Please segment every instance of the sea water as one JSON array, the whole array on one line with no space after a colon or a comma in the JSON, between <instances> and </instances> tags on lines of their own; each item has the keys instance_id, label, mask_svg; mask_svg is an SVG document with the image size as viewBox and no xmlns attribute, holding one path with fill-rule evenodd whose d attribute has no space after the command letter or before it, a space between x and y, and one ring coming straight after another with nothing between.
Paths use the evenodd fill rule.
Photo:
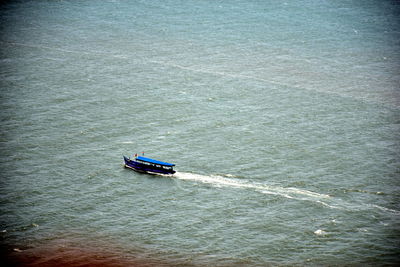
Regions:
<instances>
[{"instance_id":1,"label":"sea water","mask_svg":"<svg viewBox=\"0 0 400 267\"><path fill-rule=\"evenodd\" d=\"M387 265L399 264L400 195L399 190L400 74L399 15L400 7L396 1L259 1L255 0L185 1L10 1L0 7L0 84L1 153L0 224L2 255L30 266L54 265L148 266ZM177 164L174 176L148 176L123 168L123 155L130 156L143 152L148 157Z\"/></svg>"}]
</instances>

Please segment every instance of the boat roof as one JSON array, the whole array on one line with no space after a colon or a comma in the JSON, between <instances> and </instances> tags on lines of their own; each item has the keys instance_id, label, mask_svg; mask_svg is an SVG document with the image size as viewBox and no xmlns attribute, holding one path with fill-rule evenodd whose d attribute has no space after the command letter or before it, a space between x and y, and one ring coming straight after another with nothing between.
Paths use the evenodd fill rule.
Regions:
<instances>
[{"instance_id":1,"label":"boat roof","mask_svg":"<svg viewBox=\"0 0 400 267\"><path fill-rule=\"evenodd\" d=\"M175 166L175 164L164 162L156 160L153 159L140 156L139 155L136 159L138 160L147 162L157 164L167 166L171 166L169 167Z\"/></svg>"}]
</instances>

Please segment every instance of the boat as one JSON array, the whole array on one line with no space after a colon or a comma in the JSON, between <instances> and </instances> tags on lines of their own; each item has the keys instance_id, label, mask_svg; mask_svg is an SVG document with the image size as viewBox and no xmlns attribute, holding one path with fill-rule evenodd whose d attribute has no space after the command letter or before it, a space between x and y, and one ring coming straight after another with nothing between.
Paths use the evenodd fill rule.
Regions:
<instances>
[{"instance_id":1,"label":"boat","mask_svg":"<svg viewBox=\"0 0 400 267\"><path fill-rule=\"evenodd\" d=\"M129 158L124 156L125 166L127 168L129 168L138 172L152 174L174 174L176 171L172 168L176 165L174 164L165 162L141 156L135 156L133 160Z\"/></svg>"}]
</instances>

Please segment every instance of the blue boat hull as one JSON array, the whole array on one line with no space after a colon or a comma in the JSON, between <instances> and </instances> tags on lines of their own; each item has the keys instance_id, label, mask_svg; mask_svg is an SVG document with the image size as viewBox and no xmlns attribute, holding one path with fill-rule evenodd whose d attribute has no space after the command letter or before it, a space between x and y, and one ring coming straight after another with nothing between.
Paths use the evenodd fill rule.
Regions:
<instances>
[{"instance_id":1,"label":"blue boat hull","mask_svg":"<svg viewBox=\"0 0 400 267\"><path fill-rule=\"evenodd\" d=\"M134 160L132 160L124 156L125 166L127 168L134 170L138 172L150 174L173 174L176 172L172 169L166 169L161 166L159 167L148 165L143 164Z\"/></svg>"}]
</instances>

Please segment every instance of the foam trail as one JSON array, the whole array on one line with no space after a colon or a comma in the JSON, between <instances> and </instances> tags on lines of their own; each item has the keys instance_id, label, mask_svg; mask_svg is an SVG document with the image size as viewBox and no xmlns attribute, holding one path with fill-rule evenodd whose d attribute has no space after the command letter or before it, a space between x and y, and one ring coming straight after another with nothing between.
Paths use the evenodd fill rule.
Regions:
<instances>
[{"instance_id":1,"label":"foam trail","mask_svg":"<svg viewBox=\"0 0 400 267\"><path fill-rule=\"evenodd\" d=\"M228 178L223 176L217 175L211 175L211 176L195 174L191 173L177 172L174 176L179 179L184 180L188 180L195 181L203 183L210 184L217 187L226 187L248 189L252 189L256 191L260 192L264 194L277 195L287 198L292 199L305 200L317 202L321 202L321 199L325 199L329 198L329 195L313 192L306 190L294 188L285 188L277 186L270 186L265 184L259 183L253 183L247 180L237 179Z\"/></svg>"},{"instance_id":2,"label":"foam trail","mask_svg":"<svg viewBox=\"0 0 400 267\"><path fill-rule=\"evenodd\" d=\"M182 180L187 180L211 185L217 187L225 187L245 189L251 189L257 192L264 194L280 196L285 198L306 201L310 201L332 209L338 209L351 211L355 211L375 209L391 214L400 215L400 211L390 209L376 205L365 203L348 202L339 198L333 198L329 195L291 187L286 188L278 186L273 186L262 183L255 183L251 181L243 179L235 179L230 175L209 175L211 176L191 173L178 172L173 175L173 177Z\"/></svg>"},{"instance_id":3,"label":"foam trail","mask_svg":"<svg viewBox=\"0 0 400 267\"><path fill-rule=\"evenodd\" d=\"M181 65L168 62L157 61L155 60L150 60L149 62L169 67L172 67L184 70L195 72L208 74L222 76L233 78L246 79L255 80L268 83L275 84L281 86L289 86L301 89L305 89L301 87L296 85L289 85L285 83L280 82L268 79L265 79L257 77L247 75L237 74L212 70L204 69L197 68L187 67Z\"/></svg>"},{"instance_id":4,"label":"foam trail","mask_svg":"<svg viewBox=\"0 0 400 267\"><path fill-rule=\"evenodd\" d=\"M383 211L392 213L398 215L400 215L400 211L395 210L387 208L377 205L370 205L373 207Z\"/></svg>"},{"instance_id":5,"label":"foam trail","mask_svg":"<svg viewBox=\"0 0 400 267\"><path fill-rule=\"evenodd\" d=\"M54 47L52 47L41 45L30 44L13 42L0 42L1 43L4 45L5 44L19 46L27 47L32 48L43 49L48 50L52 50L69 53L82 54L93 54L97 53L98 54L100 52L94 51L89 51L91 52L85 51L78 51L70 50Z\"/></svg>"},{"instance_id":6,"label":"foam trail","mask_svg":"<svg viewBox=\"0 0 400 267\"><path fill-rule=\"evenodd\" d=\"M49 46L32 44L26 43L8 42L4 42L0 41L0 44L7 45L21 46L24 47L40 49L44 50L57 51L65 53L81 55L102 56L106 56L121 59L125 59L129 58L125 55L117 54L111 54L107 52L94 50L70 50L57 47L53 47Z\"/></svg>"},{"instance_id":7,"label":"foam trail","mask_svg":"<svg viewBox=\"0 0 400 267\"><path fill-rule=\"evenodd\" d=\"M253 80L276 85L281 86L303 90L310 91L347 98L356 99L362 101L370 101L374 103L378 100L369 99L364 95L355 95L350 93L329 91L315 88L310 88L306 86L301 86L296 84L288 83L283 82L270 79L267 79L249 75L238 74L201 68L197 68L189 67L169 62L162 61L156 60L149 60L142 58L142 61L160 65L170 67L176 68L193 72L215 75L237 79L246 79ZM0 40L0 44L12 45L21 46L40 49L52 50L57 51L76 54L97 55L106 56L126 60L130 58L130 55L115 54L111 54L106 52L93 50L94 51L87 51L69 50L61 48L39 45L22 43L10 42L1 42ZM393 106L397 107L398 103ZM383 103L380 100L379 103Z\"/></svg>"},{"instance_id":8,"label":"foam trail","mask_svg":"<svg viewBox=\"0 0 400 267\"><path fill-rule=\"evenodd\" d=\"M196 68L183 66L175 63L153 60L149 60L148 62L161 65L168 67L171 67L189 71L194 72L215 75L237 79L247 79L275 85L280 86L315 92L347 98L356 99L364 101L368 100L363 96L356 96L352 94L341 92L342 93L332 91L322 90L315 88L311 88L304 86L296 85L298 84L286 83L270 79L267 79L249 75L238 74L201 68Z\"/></svg>"}]
</instances>

